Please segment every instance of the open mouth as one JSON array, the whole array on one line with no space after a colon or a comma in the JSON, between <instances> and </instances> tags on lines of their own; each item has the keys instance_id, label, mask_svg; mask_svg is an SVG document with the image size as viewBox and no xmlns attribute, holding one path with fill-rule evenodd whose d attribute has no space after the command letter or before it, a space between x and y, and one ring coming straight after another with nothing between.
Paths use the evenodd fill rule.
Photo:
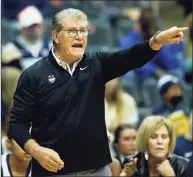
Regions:
<instances>
[{"instance_id":1,"label":"open mouth","mask_svg":"<svg viewBox=\"0 0 193 177\"><path fill-rule=\"evenodd\" d=\"M82 48L83 46L83 44L80 44L76 43L78 44L73 44L72 47L75 48Z\"/></svg>"}]
</instances>

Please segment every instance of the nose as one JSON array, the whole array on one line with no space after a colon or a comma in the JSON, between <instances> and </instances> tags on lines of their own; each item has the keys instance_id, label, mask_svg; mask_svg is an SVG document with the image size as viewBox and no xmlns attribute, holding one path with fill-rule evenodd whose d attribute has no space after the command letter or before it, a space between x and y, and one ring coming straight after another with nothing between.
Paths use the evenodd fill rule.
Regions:
<instances>
[{"instance_id":1,"label":"nose","mask_svg":"<svg viewBox=\"0 0 193 177\"><path fill-rule=\"evenodd\" d=\"M137 145L136 144L136 141L132 141L129 143L133 146Z\"/></svg>"},{"instance_id":2,"label":"nose","mask_svg":"<svg viewBox=\"0 0 193 177\"><path fill-rule=\"evenodd\" d=\"M82 32L78 31L76 36L74 37L77 39L81 39L82 37L81 33Z\"/></svg>"},{"instance_id":3,"label":"nose","mask_svg":"<svg viewBox=\"0 0 193 177\"><path fill-rule=\"evenodd\" d=\"M157 143L160 144L162 143L162 138L161 137L157 137Z\"/></svg>"}]
</instances>

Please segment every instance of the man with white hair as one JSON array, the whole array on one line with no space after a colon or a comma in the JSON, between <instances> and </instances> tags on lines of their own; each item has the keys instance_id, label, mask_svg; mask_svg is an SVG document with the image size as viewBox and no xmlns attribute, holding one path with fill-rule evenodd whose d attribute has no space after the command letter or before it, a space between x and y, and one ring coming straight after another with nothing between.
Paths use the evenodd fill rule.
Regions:
<instances>
[{"instance_id":1,"label":"man with white hair","mask_svg":"<svg viewBox=\"0 0 193 177\"><path fill-rule=\"evenodd\" d=\"M46 56L49 52L49 43L48 39L44 39L44 30L43 19L42 15L38 9L34 6L31 5L26 7L18 14L17 18L19 27L21 31L20 35L16 37L16 39L3 48L3 53L5 57L3 58L3 62L8 62L6 57L10 51L16 51L20 52L20 60L21 58L20 64L24 69L29 66L32 62L27 64L26 60L29 60L33 58L41 58ZM18 58L13 58L16 59Z\"/></svg>"},{"instance_id":2,"label":"man with white hair","mask_svg":"<svg viewBox=\"0 0 193 177\"><path fill-rule=\"evenodd\" d=\"M52 26L52 32L53 46L48 56L33 65L24 71L19 80L17 88L14 97L14 105L12 109L12 114L9 126L9 135L28 153L33 157L32 164L32 176L72 175L79 176L83 175L106 176L111 176L111 172L109 166L112 160L110 154L106 129L104 111L104 94L105 84L109 81L124 74L128 71L142 66L153 58L157 54L164 44L179 43L183 38L183 33L189 29L173 27L167 30L157 33L149 40L134 47L116 52L101 52L85 53L88 36L88 23L86 14L79 10L75 9L64 9L56 14L53 19ZM27 132L32 123L31 135Z\"/></svg>"},{"instance_id":3,"label":"man with white hair","mask_svg":"<svg viewBox=\"0 0 193 177\"><path fill-rule=\"evenodd\" d=\"M34 6L27 6L17 15L18 22L21 32L14 40L10 42L2 48L2 95L5 102L9 108L12 107L13 97L12 99L17 83L18 79L24 69L25 69L35 62L48 55L50 47L51 47L50 43L48 39L44 39L44 31L43 18L41 14L38 9Z\"/></svg>"}]
</instances>

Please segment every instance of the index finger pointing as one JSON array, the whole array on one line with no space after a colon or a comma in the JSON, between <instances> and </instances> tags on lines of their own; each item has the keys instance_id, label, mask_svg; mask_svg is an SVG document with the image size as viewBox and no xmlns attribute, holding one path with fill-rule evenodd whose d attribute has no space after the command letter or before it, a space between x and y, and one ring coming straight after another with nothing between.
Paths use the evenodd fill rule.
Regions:
<instances>
[{"instance_id":1,"label":"index finger pointing","mask_svg":"<svg viewBox=\"0 0 193 177\"><path fill-rule=\"evenodd\" d=\"M178 28L179 33L180 32L184 32L188 30L190 28L188 27L180 27L182 28Z\"/></svg>"}]
</instances>

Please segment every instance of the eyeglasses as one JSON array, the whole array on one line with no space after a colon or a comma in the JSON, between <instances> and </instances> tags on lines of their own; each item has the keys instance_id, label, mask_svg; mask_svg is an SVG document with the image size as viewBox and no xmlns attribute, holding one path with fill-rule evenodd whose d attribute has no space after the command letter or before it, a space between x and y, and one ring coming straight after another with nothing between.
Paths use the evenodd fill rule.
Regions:
<instances>
[{"instance_id":1,"label":"eyeglasses","mask_svg":"<svg viewBox=\"0 0 193 177\"><path fill-rule=\"evenodd\" d=\"M80 33L83 37L89 36L88 35L88 30L89 29L85 28L78 30L75 28L72 28L68 29L60 30L63 31L67 31L68 36L71 37L76 37L78 33L79 31Z\"/></svg>"}]
</instances>

